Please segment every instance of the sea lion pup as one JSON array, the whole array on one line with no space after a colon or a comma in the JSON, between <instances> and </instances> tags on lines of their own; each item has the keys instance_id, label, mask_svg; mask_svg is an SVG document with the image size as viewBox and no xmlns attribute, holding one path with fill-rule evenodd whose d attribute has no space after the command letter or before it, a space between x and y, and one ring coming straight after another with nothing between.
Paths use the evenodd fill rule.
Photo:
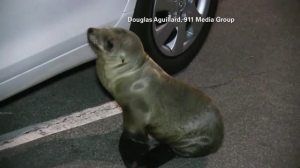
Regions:
<instances>
[{"instance_id":1,"label":"sea lion pup","mask_svg":"<svg viewBox=\"0 0 300 168\"><path fill-rule=\"evenodd\" d=\"M223 125L221 116L217 108L212 104L211 99L199 90L171 77L160 68L145 52L141 42L137 36L133 33L124 29L118 28L104 28L100 29L92 28L88 28L88 41L91 47L97 56L96 63L97 73L98 77L103 85L112 95L119 104L123 110L123 121L124 131L121 137L119 146L122 157L127 167L156 167L168 160L172 158L174 153L179 156L186 157L193 157L204 156L216 152L222 143L223 137ZM148 145L150 136L161 144L153 148ZM159 161L157 152L165 152L164 156L165 161Z\"/></svg>"}]
</instances>

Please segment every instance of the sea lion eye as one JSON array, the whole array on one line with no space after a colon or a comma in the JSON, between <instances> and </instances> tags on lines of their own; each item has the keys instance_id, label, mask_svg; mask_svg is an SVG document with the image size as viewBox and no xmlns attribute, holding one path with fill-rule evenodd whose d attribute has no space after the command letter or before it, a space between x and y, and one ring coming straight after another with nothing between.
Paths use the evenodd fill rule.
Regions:
<instances>
[{"instance_id":1,"label":"sea lion eye","mask_svg":"<svg viewBox=\"0 0 300 168\"><path fill-rule=\"evenodd\" d=\"M112 40L106 40L104 44L104 48L108 51L111 51L112 50L114 46L112 42L110 41Z\"/></svg>"}]
</instances>

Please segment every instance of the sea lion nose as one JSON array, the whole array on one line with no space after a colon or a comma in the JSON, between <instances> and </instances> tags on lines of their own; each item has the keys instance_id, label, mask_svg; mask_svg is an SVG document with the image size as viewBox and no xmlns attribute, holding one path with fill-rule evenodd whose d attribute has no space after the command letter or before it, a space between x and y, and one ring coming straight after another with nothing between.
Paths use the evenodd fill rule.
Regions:
<instances>
[{"instance_id":1,"label":"sea lion nose","mask_svg":"<svg viewBox=\"0 0 300 168\"><path fill-rule=\"evenodd\" d=\"M94 28L88 28L87 33L90 34L94 32Z\"/></svg>"}]
</instances>

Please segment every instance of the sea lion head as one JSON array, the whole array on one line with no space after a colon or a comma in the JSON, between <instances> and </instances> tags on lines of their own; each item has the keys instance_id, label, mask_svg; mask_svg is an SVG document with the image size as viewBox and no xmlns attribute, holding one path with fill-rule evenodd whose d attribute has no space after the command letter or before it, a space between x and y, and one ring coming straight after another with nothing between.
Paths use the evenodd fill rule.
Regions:
<instances>
[{"instance_id":1,"label":"sea lion head","mask_svg":"<svg viewBox=\"0 0 300 168\"><path fill-rule=\"evenodd\" d=\"M110 67L116 67L114 68L125 66L136 66L136 64L139 64L144 61L144 50L141 42L139 38L133 33L127 30L120 28L89 28L87 32L88 40L91 47L97 56L97 61L99 60L100 63Z\"/></svg>"}]
</instances>

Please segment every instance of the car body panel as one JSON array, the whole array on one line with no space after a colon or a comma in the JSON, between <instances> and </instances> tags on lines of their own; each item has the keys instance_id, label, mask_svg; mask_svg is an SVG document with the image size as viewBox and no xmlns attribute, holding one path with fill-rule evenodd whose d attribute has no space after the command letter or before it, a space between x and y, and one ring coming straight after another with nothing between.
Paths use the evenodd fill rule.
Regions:
<instances>
[{"instance_id":1,"label":"car body panel","mask_svg":"<svg viewBox=\"0 0 300 168\"><path fill-rule=\"evenodd\" d=\"M1 0L0 15L1 20L0 35L0 101L32 86L69 69L94 59L95 55L91 50L87 43L86 36L86 31L88 27L110 26L121 27L129 29L130 23L128 23L127 18L133 15L136 0L116 0L112 1L102 0L86 0L88 1L74 0L70 1L64 0L60 1L56 0L41 1L29 0L22 1L14 0Z\"/></svg>"}]
</instances>

